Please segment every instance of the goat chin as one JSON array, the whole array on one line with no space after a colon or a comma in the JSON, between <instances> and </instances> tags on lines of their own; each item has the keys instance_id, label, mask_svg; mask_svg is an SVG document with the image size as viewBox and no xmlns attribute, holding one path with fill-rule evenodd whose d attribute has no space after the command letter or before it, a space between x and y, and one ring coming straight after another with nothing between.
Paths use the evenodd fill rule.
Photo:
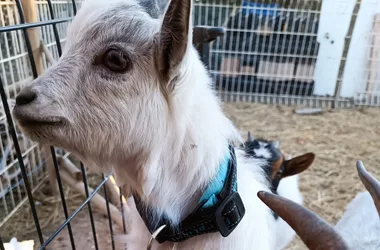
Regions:
<instances>
[{"instance_id":1,"label":"goat chin","mask_svg":"<svg viewBox=\"0 0 380 250\"><path fill-rule=\"evenodd\" d=\"M278 194L281 196L291 200L301 205L303 204L303 198L301 193L299 189L298 182L299 178L297 174L283 179L280 181L278 189ZM279 217L276 222L276 245L275 250L281 250L286 248L294 238L296 234L295 232L284 220Z\"/></svg>"}]
</instances>

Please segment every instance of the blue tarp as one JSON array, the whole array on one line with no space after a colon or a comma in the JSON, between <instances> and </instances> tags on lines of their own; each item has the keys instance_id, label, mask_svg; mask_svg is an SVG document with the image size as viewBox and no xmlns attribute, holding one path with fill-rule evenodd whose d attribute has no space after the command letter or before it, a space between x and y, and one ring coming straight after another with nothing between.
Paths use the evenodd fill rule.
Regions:
<instances>
[{"instance_id":1,"label":"blue tarp","mask_svg":"<svg viewBox=\"0 0 380 250\"><path fill-rule=\"evenodd\" d=\"M247 1L248 0L244 0L242 4L242 10L241 10L243 15L249 15L251 14L265 16L272 16L272 17L276 16L280 14L279 7L280 9L280 5L275 3L269 4L265 4Z\"/></svg>"}]
</instances>

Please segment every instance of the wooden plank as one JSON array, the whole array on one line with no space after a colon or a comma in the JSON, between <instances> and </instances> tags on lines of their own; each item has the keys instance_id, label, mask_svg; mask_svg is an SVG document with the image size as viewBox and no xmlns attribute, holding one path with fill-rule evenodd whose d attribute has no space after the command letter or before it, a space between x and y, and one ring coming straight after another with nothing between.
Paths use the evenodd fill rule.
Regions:
<instances>
[{"instance_id":1,"label":"wooden plank","mask_svg":"<svg viewBox=\"0 0 380 250\"><path fill-rule=\"evenodd\" d=\"M7 1L3 2L0 2L0 6L5 5L3 6L7 5L11 5L9 6L14 5L16 5L16 3L11 1Z\"/></svg>"},{"instance_id":2,"label":"wooden plank","mask_svg":"<svg viewBox=\"0 0 380 250\"><path fill-rule=\"evenodd\" d=\"M68 185L73 189L79 192L84 197L86 197L86 194L84 184L82 181L77 181L68 173L64 171L60 171L60 174L62 179L64 183ZM94 205L99 212L108 217L106 202L105 198L103 197L98 193L96 193L90 202ZM109 203L110 215L112 220L118 224L122 229L123 226L123 220L121 212L111 203ZM91 187L87 187L90 194L94 191Z\"/></svg>"},{"instance_id":3,"label":"wooden plank","mask_svg":"<svg viewBox=\"0 0 380 250\"><path fill-rule=\"evenodd\" d=\"M53 196L54 195L58 195L59 193L58 183L57 181L56 172L54 167L54 163L51 154L50 146L43 146L42 150L43 149L46 161L47 169L47 173L49 180L50 190Z\"/></svg>"},{"instance_id":4,"label":"wooden plank","mask_svg":"<svg viewBox=\"0 0 380 250\"><path fill-rule=\"evenodd\" d=\"M43 65L41 49L40 48L40 29L41 28L37 27L36 28L32 28L28 29L28 33L30 40L34 58L38 75L42 74L44 69ZM38 15L36 1L34 0L21 0L21 2L24 12L24 14L26 22L30 23L34 22L38 22Z\"/></svg>"}]
</instances>

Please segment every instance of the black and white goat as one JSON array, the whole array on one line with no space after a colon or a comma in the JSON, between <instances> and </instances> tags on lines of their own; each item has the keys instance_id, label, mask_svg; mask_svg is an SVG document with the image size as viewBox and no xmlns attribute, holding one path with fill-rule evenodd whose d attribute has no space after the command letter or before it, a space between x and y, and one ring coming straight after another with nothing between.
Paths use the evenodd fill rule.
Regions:
<instances>
[{"instance_id":1,"label":"black and white goat","mask_svg":"<svg viewBox=\"0 0 380 250\"><path fill-rule=\"evenodd\" d=\"M303 204L303 197L299 189L299 178L298 174L301 173L310 167L314 160L315 156L313 153L308 153L292 158L286 159L284 154L280 150L278 141L270 141L263 139L254 139L249 131L248 134L248 139L241 147L245 152L248 157L262 160L261 167L262 167L271 186L270 187L272 192L293 201L301 205ZM275 249L280 250L285 248L292 240L296 234L294 230L282 219L280 218L274 213L276 221L276 245Z\"/></svg>"}]
</instances>

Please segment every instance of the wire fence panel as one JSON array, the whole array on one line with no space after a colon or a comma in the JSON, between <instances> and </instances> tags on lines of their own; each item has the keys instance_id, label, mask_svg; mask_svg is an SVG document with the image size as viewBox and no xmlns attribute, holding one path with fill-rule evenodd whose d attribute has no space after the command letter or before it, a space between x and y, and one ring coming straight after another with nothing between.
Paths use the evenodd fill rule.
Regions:
<instances>
[{"instance_id":1,"label":"wire fence panel","mask_svg":"<svg viewBox=\"0 0 380 250\"><path fill-rule=\"evenodd\" d=\"M339 93L325 94L319 94L320 91L315 91L316 85L320 89L323 84L315 75L320 49L319 50L321 28L320 22L323 15L328 17L331 13L323 12L322 8L323 0L267 1L243 1L230 4L226 1L203 1L195 3L194 24L199 25L220 26L226 29L226 36L212 44L209 57L209 68L215 82L215 88L225 101L240 101L257 102L290 105L303 105L317 107L349 107L353 105L353 98L340 98ZM339 76L332 82L337 86L327 86L338 90L341 83ZM338 61L344 61L343 55ZM350 16L355 14L347 12Z\"/></svg>"},{"instance_id":2,"label":"wire fence panel","mask_svg":"<svg viewBox=\"0 0 380 250\"><path fill-rule=\"evenodd\" d=\"M269 96L288 97L286 101L292 101L294 97L312 97L314 83L313 74L318 53L317 33L321 2L316 0L314 5L305 5L306 1L299 1L293 8L283 8L278 4L263 4L245 3L238 5L208 4L198 4L199 11L203 13L194 21L209 25L224 26L227 32L223 40L215 43L211 50L210 60L211 72L215 78L215 87L231 100L237 93L245 101L254 101L259 97ZM214 15L219 12L219 18ZM217 17L211 19L207 16Z\"/></svg>"},{"instance_id":3,"label":"wire fence panel","mask_svg":"<svg viewBox=\"0 0 380 250\"><path fill-rule=\"evenodd\" d=\"M11 135L10 135L5 113L3 107L0 112L1 141L0 148L1 157L0 174L0 226L27 200L27 197L21 173L19 161L17 158ZM15 95L19 90L33 79L33 75L30 68L30 64L28 58L28 54L22 30L8 32L0 33L0 76L3 82L4 87L7 99L12 102ZM46 156L39 146L28 139L16 128L17 137L19 141L23 162L26 168L31 188L37 189L46 176L44 166L46 160ZM17 9L16 2L0 2L1 5L0 20L2 26L7 26L20 24L20 21Z\"/></svg>"},{"instance_id":4,"label":"wire fence panel","mask_svg":"<svg viewBox=\"0 0 380 250\"><path fill-rule=\"evenodd\" d=\"M15 29L0 33L0 76L4 86L7 99L12 105L15 96L21 88L30 83L34 78L34 74L30 61L27 47L24 35L24 30L20 29ZM11 137L3 108L0 111L0 124L1 138L0 151L1 155L0 176L0 226L28 199L25 191L20 169ZM49 7L49 1L43 0L37 0L27 7L34 8L35 12L30 16L25 16L27 23L35 23L36 27L28 30L29 35L32 45L35 63L37 72L40 73L51 65L45 53L40 52L42 43L46 49L50 51L53 60L57 60L59 56L56 39L54 33L54 27L51 25L41 25L36 22L51 22L52 19ZM16 131L31 187L33 190L37 189L46 178L46 166L47 162L52 160L49 152L46 153L41 147L28 139L16 128ZM64 46L66 38L66 31L70 20L82 1L77 1L77 6L73 7L73 1L69 0L52 0L51 5L56 20L65 20L56 24L56 29L60 44ZM0 1L0 26L8 28L21 23L16 1ZM64 154L63 150L58 150L59 153Z\"/></svg>"}]
</instances>

